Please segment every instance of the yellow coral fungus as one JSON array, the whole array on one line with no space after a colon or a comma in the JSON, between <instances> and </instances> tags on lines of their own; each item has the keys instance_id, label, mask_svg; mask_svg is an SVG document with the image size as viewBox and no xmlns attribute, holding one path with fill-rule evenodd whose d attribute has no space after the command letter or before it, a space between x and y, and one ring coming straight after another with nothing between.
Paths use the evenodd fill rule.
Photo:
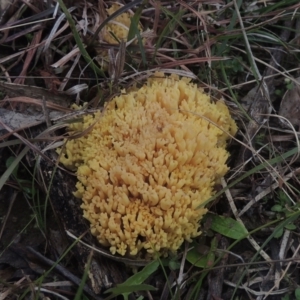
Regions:
<instances>
[{"instance_id":1,"label":"yellow coral fungus","mask_svg":"<svg viewBox=\"0 0 300 300\"><path fill-rule=\"evenodd\" d=\"M123 40L121 39L127 40L128 33L130 28L132 15L128 12L125 12L116 17L113 21L111 21L105 26L104 31L103 39L108 43L112 44L116 44L119 42L115 39ZM107 12L109 16L113 14L115 12L120 9L120 4L113 4L108 10L107 8ZM140 31L141 30L141 26L139 25L138 27Z\"/></svg>"},{"instance_id":2,"label":"yellow coral fungus","mask_svg":"<svg viewBox=\"0 0 300 300\"><path fill-rule=\"evenodd\" d=\"M112 20L105 26L101 32L101 39L105 42L111 44L117 45L121 41L127 41L129 31L131 24L131 18L134 16L129 12L124 12ZM96 58L98 62L104 70L108 70L109 56L107 50L100 50ZM121 4L113 4L107 11L108 16L110 16L121 8ZM141 24L138 24L138 30L142 33L142 28ZM135 40L134 43L138 43Z\"/></svg>"},{"instance_id":3,"label":"yellow coral fungus","mask_svg":"<svg viewBox=\"0 0 300 300\"><path fill-rule=\"evenodd\" d=\"M110 252L133 256L145 252L149 258L156 253L165 254L176 251L185 240L189 241L200 234L199 222L207 210L200 206L213 195L215 182L227 172L226 161L229 153L224 149L230 134L235 135L237 127L223 101L213 102L209 96L186 78L179 79L175 74L166 78L162 73L156 73L154 77L149 79L142 87L116 97L105 106L104 112L85 116L82 123L72 124L68 128L72 131L84 130L93 124L93 128L80 138L69 140L66 144L61 157L61 162L67 167L72 169L77 168L78 179L76 196L82 198L82 207L85 217L90 223L92 233L103 246L110 246Z\"/></svg>"}]
</instances>

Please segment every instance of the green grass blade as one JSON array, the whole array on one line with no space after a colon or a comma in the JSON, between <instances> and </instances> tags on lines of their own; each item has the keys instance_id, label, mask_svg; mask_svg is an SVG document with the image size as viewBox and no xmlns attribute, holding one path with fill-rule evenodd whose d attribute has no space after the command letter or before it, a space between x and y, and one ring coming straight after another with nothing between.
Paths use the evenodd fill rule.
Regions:
<instances>
[{"instance_id":1,"label":"green grass blade","mask_svg":"<svg viewBox=\"0 0 300 300\"><path fill-rule=\"evenodd\" d=\"M180 11L176 14L172 14L168 12L169 11L165 9L161 9L166 13L164 14L169 15L172 17L166 25L165 27L160 34L160 35L157 40L155 47L155 50L153 56L153 61L155 60L156 54L158 50L161 46L163 42L167 37L171 37L176 23L178 19L179 19L184 15L184 11Z\"/></svg>"},{"instance_id":2,"label":"green grass blade","mask_svg":"<svg viewBox=\"0 0 300 300\"><path fill-rule=\"evenodd\" d=\"M92 58L90 56L86 50L80 37L76 29L75 24L70 13L62 0L58 0L58 2L62 10L65 14L70 26L70 28L74 36L75 41L81 53L81 54L90 67L92 68L95 73L96 74L102 77L106 77L103 71L94 63Z\"/></svg>"},{"instance_id":3,"label":"green grass blade","mask_svg":"<svg viewBox=\"0 0 300 300\"><path fill-rule=\"evenodd\" d=\"M17 167L20 162L27 153L29 151L29 147L26 146L18 155L10 164L9 166L2 175L0 179L0 192L6 182L10 176L11 175L12 175L14 171Z\"/></svg>"},{"instance_id":4,"label":"green grass blade","mask_svg":"<svg viewBox=\"0 0 300 300\"><path fill-rule=\"evenodd\" d=\"M78 288L76 294L74 298L74 300L82 300L83 293L85 284L88 278L89 272L90 267L92 258L92 253L91 253L86 264L86 265L83 276L82 276L79 287Z\"/></svg>"},{"instance_id":5,"label":"green grass blade","mask_svg":"<svg viewBox=\"0 0 300 300\"><path fill-rule=\"evenodd\" d=\"M134 15L131 19L131 23L129 29L127 39L127 41L129 41L136 37L139 32L138 27L140 20L140 19L142 12L143 6L140 6L136 11Z\"/></svg>"}]
</instances>

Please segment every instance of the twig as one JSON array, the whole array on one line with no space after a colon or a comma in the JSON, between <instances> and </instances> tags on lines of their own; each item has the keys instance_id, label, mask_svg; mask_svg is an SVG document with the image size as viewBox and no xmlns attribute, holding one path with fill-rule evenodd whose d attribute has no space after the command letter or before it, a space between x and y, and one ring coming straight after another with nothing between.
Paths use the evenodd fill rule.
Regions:
<instances>
[{"instance_id":1,"label":"twig","mask_svg":"<svg viewBox=\"0 0 300 300\"><path fill-rule=\"evenodd\" d=\"M36 251L32 248L28 246L25 248L40 260L49 266L54 266L54 269L58 271L60 273L65 277L78 286L80 286L81 282L81 279L77 277L70 272L66 269L60 265L57 264L53 261L52 260L45 257L41 254ZM103 298L99 297L93 293L93 292L86 284L83 289L88 295L98 300L103 300Z\"/></svg>"},{"instance_id":2,"label":"twig","mask_svg":"<svg viewBox=\"0 0 300 300\"><path fill-rule=\"evenodd\" d=\"M142 260L144 259L138 260L132 259L115 255L113 255L107 251L104 250L94 246L88 244L80 239L80 237L77 237L73 234L70 231L66 230L67 235L73 239L78 241L81 245L82 244L88 248L93 250L100 255L118 262L121 262L128 265L133 266L145 266L151 262L150 260Z\"/></svg>"}]
</instances>

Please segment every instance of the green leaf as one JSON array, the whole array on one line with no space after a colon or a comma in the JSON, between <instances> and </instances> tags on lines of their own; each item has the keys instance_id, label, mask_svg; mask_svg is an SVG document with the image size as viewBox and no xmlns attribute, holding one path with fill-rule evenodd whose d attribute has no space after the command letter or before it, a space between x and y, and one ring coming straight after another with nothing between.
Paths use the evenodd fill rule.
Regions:
<instances>
[{"instance_id":1,"label":"green leaf","mask_svg":"<svg viewBox=\"0 0 300 300\"><path fill-rule=\"evenodd\" d=\"M174 270L178 270L180 268L180 264L179 262L174 260L170 260L168 265L170 269L174 271Z\"/></svg>"},{"instance_id":2,"label":"green leaf","mask_svg":"<svg viewBox=\"0 0 300 300\"><path fill-rule=\"evenodd\" d=\"M281 228L283 227L279 228L275 231L277 232L274 232L274 238L280 238L283 234L283 228Z\"/></svg>"},{"instance_id":3,"label":"green leaf","mask_svg":"<svg viewBox=\"0 0 300 300\"><path fill-rule=\"evenodd\" d=\"M157 270L159 266L159 262L157 261L153 261L146 266L139 272L135 274L126 280L122 285L133 285L140 284L146 280L149 276Z\"/></svg>"},{"instance_id":4,"label":"green leaf","mask_svg":"<svg viewBox=\"0 0 300 300\"><path fill-rule=\"evenodd\" d=\"M271 211L276 212L282 212L283 209L281 205L277 204L275 205L271 208Z\"/></svg>"},{"instance_id":5,"label":"green leaf","mask_svg":"<svg viewBox=\"0 0 300 300\"><path fill-rule=\"evenodd\" d=\"M205 268L208 264L208 259L209 261L208 255L202 255L198 252L196 248L193 248L188 252L186 257L187 261L191 263L193 265L200 268Z\"/></svg>"},{"instance_id":6,"label":"green leaf","mask_svg":"<svg viewBox=\"0 0 300 300\"><path fill-rule=\"evenodd\" d=\"M284 227L287 229L293 231L291 230L296 230L297 228L294 224L290 223L292 224L288 224Z\"/></svg>"},{"instance_id":7,"label":"green leaf","mask_svg":"<svg viewBox=\"0 0 300 300\"><path fill-rule=\"evenodd\" d=\"M297 288L295 291L295 296L297 300L300 300L300 288Z\"/></svg>"},{"instance_id":8,"label":"green leaf","mask_svg":"<svg viewBox=\"0 0 300 300\"><path fill-rule=\"evenodd\" d=\"M284 205L287 203L291 203L291 201L289 197L281 190L278 192L278 198L281 204Z\"/></svg>"},{"instance_id":9,"label":"green leaf","mask_svg":"<svg viewBox=\"0 0 300 300\"><path fill-rule=\"evenodd\" d=\"M128 299L128 297L133 291L142 290L150 290L149 287L151 287L151 289L155 289L155 288L149 285L142 284L145 280L157 270L159 266L159 262L157 261L153 261L146 266L139 272L135 274L122 283L117 285L116 287L109 289L103 293L113 293L106 299L111 299L119 295L123 295L124 299Z\"/></svg>"},{"instance_id":10,"label":"green leaf","mask_svg":"<svg viewBox=\"0 0 300 300\"><path fill-rule=\"evenodd\" d=\"M286 86L288 90L292 90L294 87L294 86L293 82L290 83L286 85L288 86Z\"/></svg>"},{"instance_id":11,"label":"green leaf","mask_svg":"<svg viewBox=\"0 0 300 300\"><path fill-rule=\"evenodd\" d=\"M213 239L211 243L211 247L209 252L206 254L201 254L198 249L200 245L195 242L191 243L192 248L187 254L186 258L188 262L189 262L195 266L201 268L209 268L213 266L215 261L216 240L217 239Z\"/></svg>"},{"instance_id":12,"label":"green leaf","mask_svg":"<svg viewBox=\"0 0 300 300\"><path fill-rule=\"evenodd\" d=\"M248 232L244 225L231 218L217 215L211 215L212 220L211 225L211 229L225 236L236 240L245 238L247 236Z\"/></svg>"},{"instance_id":13,"label":"green leaf","mask_svg":"<svg viewBox=\"0 0 300 300\"><path fill-rule=\"evenodd\" d=\"M291 214L291 215L278 224L275 228L273 232L273 237L278 238L282 236L285 227L293 224L293 223L299 216L300 212L298 211ZM272 235L269 236L272 237Z\"/></svg>"}]
</instances>

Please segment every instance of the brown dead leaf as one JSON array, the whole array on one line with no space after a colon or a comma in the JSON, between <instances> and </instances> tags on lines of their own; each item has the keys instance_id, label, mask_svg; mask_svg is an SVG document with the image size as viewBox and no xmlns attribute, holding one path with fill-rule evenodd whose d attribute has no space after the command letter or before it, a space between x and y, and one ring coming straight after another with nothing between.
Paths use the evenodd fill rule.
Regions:
<instances>
[{"instance_id":1,"label":"brown dead leaf","mask_svg":"<svg viewBox=\"0 0 300 300\"><path fill-rule=\"evenodd\" d=\"M22 96L29 97L35 99L43 99L43 96L44 97L46 101L52 102L60 105L65 107L69 107L70 105L71 100L69 96L62 92L53 93L53 91L43 88L35 86L31 86L27 85L11 83L0 81L0 91L4 92L8 97Z\"/></svg>"}]
</instances>

